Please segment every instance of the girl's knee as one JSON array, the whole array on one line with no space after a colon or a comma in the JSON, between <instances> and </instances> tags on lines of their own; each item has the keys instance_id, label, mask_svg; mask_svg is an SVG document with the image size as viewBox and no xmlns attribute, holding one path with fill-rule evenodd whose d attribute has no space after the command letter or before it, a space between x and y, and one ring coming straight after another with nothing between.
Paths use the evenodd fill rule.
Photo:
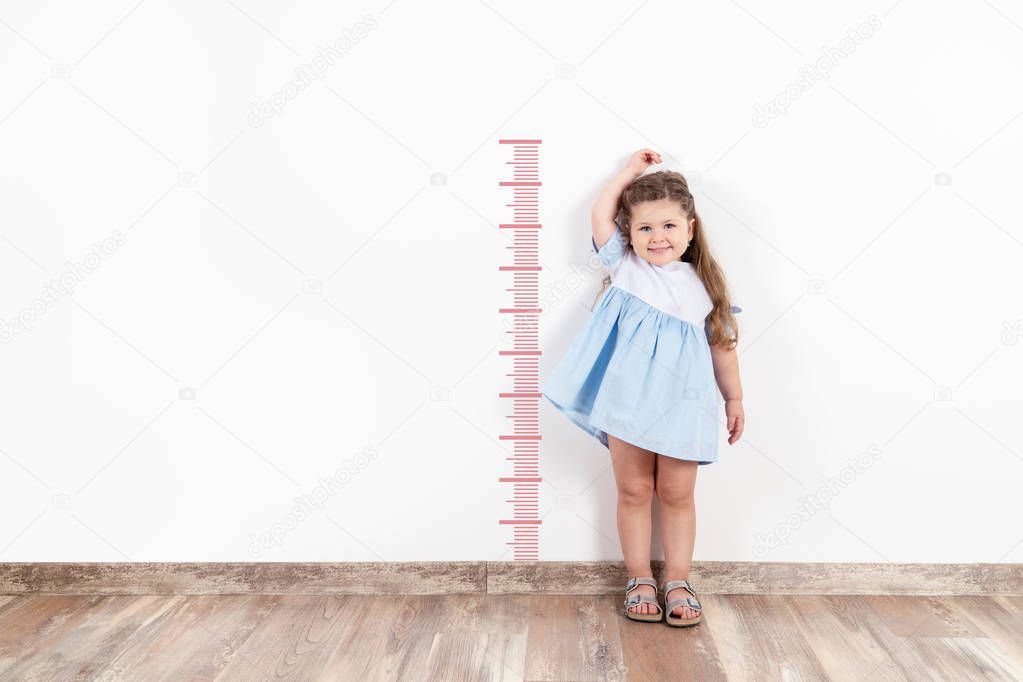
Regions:
<instances>
[{"instance_id":1,"label":"girl's knee","mask_svg":"<svg viewBox=\"0 0 1023 682\"><path fill-rule=\"evenodd\" d=\"M618 485L618 495L619 501L628 504L649 504L652 500L654 492L654 482L652 477L649 480L639 479L620 482Z\"/></svg>"},{"instance_id":2,"label":"girl's knee","mask_svg":"<svg viewBox=\"0 0 1023 682\"><path fill-rule=\"evenodd\" d=\"M680 507L693 504L694 498L694 481L686 476L675 476L659 475L655 486L657 498L663 504L675 507Z\"/></svg>"},{"instance_id":3,"label":"girl's knee","mask_svg":"<svg viewBox=\"0 0 1023 682\"><path fill-rule=\"evenodd\" d=\"M694 461L682 461L661 457L657 460L659 465L655 482L655 490L660 502L670 506L683 507L694 504L694 491L698 464Z\"/></svg>"},{"instance_id":4,"label":"girl's knee","mask_svg":"<svg viewBox=\"0 0 1023 682\"><path fill-rule=\"evenodd\" d=\"M657 481L656 493L661 504L674 507L683 507L692 505L694 502L694 494L693 487L686 484L680 485L666 482L662 480Z\"/></svg>"}]
</instances>

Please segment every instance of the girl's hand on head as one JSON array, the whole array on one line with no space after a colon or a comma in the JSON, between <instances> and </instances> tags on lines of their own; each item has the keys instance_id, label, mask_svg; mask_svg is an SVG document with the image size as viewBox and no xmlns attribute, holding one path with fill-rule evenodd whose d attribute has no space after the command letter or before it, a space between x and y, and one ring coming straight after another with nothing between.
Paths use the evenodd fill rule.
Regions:
<instances>
[{"instance_id":1,"label":"girl's hand on head","mask_svg":"<svg viewBox=\"0 0 1023 682\"><path fill-rule=\"evenodd\" d=\"M739 440L744 430L744 412L741 399L732 399L725 402L726 419L729 435L728 444L733 444Z\"/></svg>"},{"instance_id":2,"label":"girl's hand on head","mask_svg":"<svg viewBox=\"0 0 1023 682\"><path fill-rule=\"evenodd\" d=\"M649 165L655 163L659 164L663 162L660 154L648 148L643 148L632 155L629 160L626 167L628 171L637 177L645 172Z\"/></svg>"}]
</instances>

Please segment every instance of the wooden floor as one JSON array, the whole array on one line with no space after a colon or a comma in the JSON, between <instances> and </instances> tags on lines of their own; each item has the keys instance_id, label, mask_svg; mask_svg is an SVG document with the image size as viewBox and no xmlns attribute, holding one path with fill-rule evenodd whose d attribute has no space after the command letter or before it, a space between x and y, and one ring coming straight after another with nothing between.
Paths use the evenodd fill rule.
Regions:
<instances>
[{"instance_id":1,"label":"wooden floor","mask_svg":"<svg viewBox=\"0 0 1023 682\"><path fill-rule=\"evenodd\" d=\"M197 595L185 596L0 596L0 680L470 680L991 680L1023 680L1023 596L875 596L701 595L705 621L691 629L625 621L617 596L472 595L409 596Z\"/></svg>"}]
</instances>

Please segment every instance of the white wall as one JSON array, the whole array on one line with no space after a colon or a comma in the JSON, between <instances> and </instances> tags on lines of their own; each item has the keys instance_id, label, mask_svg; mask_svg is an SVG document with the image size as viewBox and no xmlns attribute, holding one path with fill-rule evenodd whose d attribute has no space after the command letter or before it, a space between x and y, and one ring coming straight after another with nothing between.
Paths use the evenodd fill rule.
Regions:
<instances>
[{"instance_id":1,"label":"white wall","mask_svg":"<svg viewBox=\"0 0 1023 682\"><path fill-rule=\"evenodd\" d=\"M714 248L740 307L740 353L747 417L746 436L698 474L696 560L1022 562L1023 435L1018 428L1023 237L1018 189L1023 152L1022 13L1010 3L929 4L908 0L835 8L750 1L686 6L667 3L363 3L179 2L127 0L92 8L75 3L5 4L0 12L0 316L7 324L0 352L0 561L508 560L506 456L507 403L497 400L509 364L500 356L506 234L494 228L507 218L503 137L541 137L544 292L582 270L588 278L541 317L545 375L584 321L601 279L590 249L588 211L599 187L638 147L653 147L691 179ZM543 402L542 560L620 559L608 452ZM271 99L323 49L353 30L363 37L303 90L257 122L250 106ZM251 538L290 521L297 503L346 466L352 473L274 545L256 549ZM42 302L44 287L108 239L107 250L72 288ZM754 116L791 86L797 91L783 114ZM39 298L29 331L10 325ZM831 68L825 79L807 69L820 60ZM798 518L823 493L825 505Z\"/></svg>"}]
</instances>

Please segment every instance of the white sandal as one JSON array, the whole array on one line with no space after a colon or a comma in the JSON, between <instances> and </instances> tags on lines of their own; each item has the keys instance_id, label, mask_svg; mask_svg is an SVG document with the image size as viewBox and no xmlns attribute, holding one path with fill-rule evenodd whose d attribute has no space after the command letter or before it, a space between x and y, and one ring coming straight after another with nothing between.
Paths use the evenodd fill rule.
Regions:
<instances>
[{"instance_id":1,"label":"white sandal","mask_svg":"<svg viewBox=\"0 0 1023 682\"><path fill-rule=\"evenodd\" d=\"M666 603L664 613L667 625L679 627L695 625L701 621L702 613L702 608L697 598L696 592L688 580L673 580L663 585L663 593ZM674 609L680 606L686 606L698 612L696 616L689 618L685 618L673 615ZM671 590L682 588L688 591L693 596L689 597L677 598L667 602L667 595Z\"/></svg>"},{"instance_id":2,"label":"white sandal","mask_svg":"<svg viewBox=\"0 0 1023 682\"><path fill-rule=\"evenodd\" d=\"M660 622L664 615L664 611L656 596L640 595L629 595L638 585L648 585L654 587L656 594L657 582L651 577L635 577L629 579L626 587L625 614L629 619L642 622ZM657 607L657 613L637 613L629 609L643 603L651 604Z\"/></svg>"}]
</instances>

